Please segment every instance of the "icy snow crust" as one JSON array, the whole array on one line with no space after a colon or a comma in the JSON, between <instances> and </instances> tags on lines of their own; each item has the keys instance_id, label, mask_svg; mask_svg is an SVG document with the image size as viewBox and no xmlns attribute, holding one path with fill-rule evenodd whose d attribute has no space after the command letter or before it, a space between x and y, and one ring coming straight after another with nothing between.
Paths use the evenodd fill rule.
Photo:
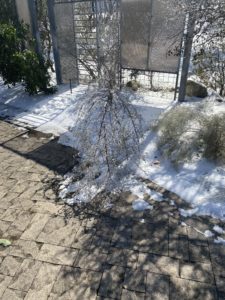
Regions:
<instances>
[{"instance_id":1,"label":"icy snow crust","mask_svg":"<svg viewBox=\"0 0 225 300\"><path fill-rule=\"evenodd\" d=\"M146 91L141 91L135 94L132 94L133 102L143 117L146 125L144 138L141 142L141 158L133 157L127 164L130 170L129 176L125 176L119 182L118 186L137 195L139 201L144 201L144 194L148 193L151 197L157 201L162 201L163 199L161 195L150 190L141 182L137 178L141 177L150 179L159 185L177 194L192 205L192 209L180 212L186 216L195 215L206 215L225 220L225 167L216 165L204 159L195 160L186 164L175 170L169 160L163 159L157 149L157 135L151 131L150 126L152 122L161 116L163 112L170 109L177 104L169 100L161 98L156 92L156 97L150 97ZM19 86L8 90L0 81L0 107L1 115L10 114L16 118L21 118L29 121L28 126L32 123L34 118L41 120L36 127L40 131L57 135L62 134L59 142L76 148L76 140L70 129L76 121L78 100L82 98L87 90L85 86L74 87L72 95L67 85L61 86L55 95L47 96L38 96L32 97L25 94ZM225 103L220 103L215 101L216 96L212 95L201 101L205 105L205 110L208 115L218 113L225 112ZM71 198L67 200L71 205L75 202L84 202L88 201L96 195L102 189L99 183L92 187L89 191L82 189L79 195L76 199ZM68 193L79 190L80 186L80 182L71 183L71 176L68 174L61 186L61 197L65 199ZM191 99L193 101L181 104L181 105L194 107L200 103L199 99Z\"/></svg>"}]
</instances>

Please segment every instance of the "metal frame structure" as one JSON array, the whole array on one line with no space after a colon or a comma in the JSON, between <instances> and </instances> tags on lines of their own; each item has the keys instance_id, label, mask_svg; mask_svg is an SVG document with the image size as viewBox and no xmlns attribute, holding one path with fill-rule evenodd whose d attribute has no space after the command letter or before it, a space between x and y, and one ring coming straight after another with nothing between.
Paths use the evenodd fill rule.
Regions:
<instances>
[{"instance_id":1,"label":"metal frame structure","mask_svg":"<svg viewBox=\"0 0 225 300\"><path fill-rule=\"evenodd\" d=\"M84 30L85 26L85 16L87 12L76 10L80 6L85 7L85 5L95 5L96 9L88 12L95 22L96 32L87 32L92 37L84 39L86 44L90 38L90 48L92 45L96 52L96 60L91 60L88 62L96 73L96 77L99 77L100 69L100 63L101 59L100 54L100 40L99 31L100 21L97 9L99 3L111 0L47 0L48 12L49 17L52 42L57 84L65 82L62 69L63 65L61 54L62 50L62 46L59 41L58 32L59 25L56 16L55 8L60 6L69 4L72 8L72 23L67 24L70 28L73 46L74 48L70 49L72 53L68 61L74 60L73 65L74 63L73 79L71 75L67 75L66 82L86 83L85 82L91 81L82 69L82 65L80 57L82 52L81 48L82 40L79 30ZM120 48L118 52L118 81L122 84L126 83L125 73L131 72L138 72L147 78L146 82L148 86L154 78L158 78L164 82L167 80L171 84L171 77L174 85L174 99L176 99L179 93L178 100L183 102L185 95L185 91L191 52L194 22L185 23L187 26L186 33L184 32L180 47L180 55L178 67L176 72L164 72L152 69L148 69L150 48L151 26L149 26L148 33L149 36L147 56L147 65L145 69L140 68L135 69L124 66L121 57L122 42L121 39L121 4L122 0L117 0L118 6L118 17L119 21L118 30L118 48ZM40 36L38 28L37 17L35 7L35 0L22 0L27 1L30 13L30 21L33 35L36 41L36 50L39 55L41 55L41 47Z\"/></svg>"},{"instance_id":2,"label":"metal frame structure","mask_svg":"<svg viewBox=\"0 0 225 300\"><path fill-rule=\"evenodd\" d=\"M185 43L186 43L184 30L186 22L185 19L185 14L176 14L176 10L171 6L165 8L163 8L162 16L159 17L158 12L159 14L163 2L155 0L141 0L141 2L129 0L122 0L124 3L123 11L120 13L125 13L125 20L122 21L125 23L125 32L127 31L127 26L128 26L128 38L123 32L123 36L125 35L125 42L128 46L129 51L125 47L125 55L130 55L128 52L132 51L131 58L125 58L121 65L121 78L124 84L124 74L130 71L131 78L133 73L138 73L145 76L144 83L142 85L152 88L152 90L157 90L157 88L152 86L152 82L154 78L159 78L163 84L166 80L169 83L168 90L172 90L171 85L171 81L173 81L174 97L176 101L181 77L181 67L183 60ZM154 27L159 25L168 10L168 20L170 26L162 27L158 36L157 31L159 27ZM139 59L142 66L141 68L136 66L133 62L136 56L138 57L140 52L141 59ZM143 22L140 18L140 12L146 12L146 16ZM143 23L149 24L148 29L148 34L144 32ZM165 56L165 51L171 50L172 55ZM174 57L173 53L180 58L171 61L170 57ZM175 28L174 36L176 37L173 45L173 34L170 32ZM134 44L131 48L130 44L133 38L132 33L134 34ZM162 38L161 33L164 37L163 44L165 44L164 48L162 47L161 38ZM159 45L159 55L155 50ZM171 22L171 16L173 16L175 21ZM120 24L120 28L124 29L123 24ZM172 38L171 45L170 45L170 34ZM127 25L126 27L126 19L128 22L129 26ZM139 44L135 44L137 38ZM180 25L176 27L177 21ZM142 28L140 32L138 25ZM167 88L162 86L162 90ZM124 50L124 47L121 47L122 51ZM130 17L133 21L129 21ZM147 15L147 9L149 12ZM133 54L133 48L135 49ZM181 53L178 55L175 53ZM169 59L167 63L166 59ZM162 62L162 65L158 64ZM171 65L171 67L166 67Z\"/></svg>"}]
</instances>

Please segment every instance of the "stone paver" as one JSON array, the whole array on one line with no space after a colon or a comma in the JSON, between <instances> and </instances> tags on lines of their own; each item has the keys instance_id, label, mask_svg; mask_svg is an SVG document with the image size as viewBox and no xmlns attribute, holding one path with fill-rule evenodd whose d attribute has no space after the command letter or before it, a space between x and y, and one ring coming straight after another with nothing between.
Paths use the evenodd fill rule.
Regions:
<instances>
[{"instance_id":1,"label":"stone paver","mask_svg":"<svg viewBox=\"0 0 225 300\"><path fill-rule=\"evenodd\" d=\"M8 276L2 275L0 273L0 299L9 285L12 279L13 278Z\"/></svg>"},{"instance_id":2,"label":"stone paver","mask_svg":"<svg viewBox=\"0 0 225 300\"><path fill-rule=\"evenodd\" d=\"M46 244L44 244L41 249L37 257L37 259L45 262L53 263L62 265L66 265L71 266L73 265L78 254L78 250L54 245Z\"/></svg>"},{"instance_id":3,"label":"stone paver","mask_svg":"<svg viewBox=\"0 0 225 300\"><path fill-rule=\"evenodd\" d=\"M99 271L103 271L104 270L104 266L106 263L107 259L107 255L103 253L96 252L91 252L83 250L80 250L77 258L75 264L75 266L85 270Z\"/></svg>"},{"instance_id":4,"label":"stone paver","mask_svg":"<svg viewBox=\"0 0 225 300\"><path fill-rule=\"evenodd\" d=\"M178 207L187 208L188 204L175 194L168 191L147 180L144 181L148 187L162 193L166 201L157 202L146 195L146 199L154 208L144 212L133 212L132 203L137 197L127 192L115 197L112 209L107 210L97 202L83 208L77 207L70 208L56 202L57 198L49 182L59 178L73 166L74 150L58 144L47 135L31 131L27 131L28 139L23 137L24 132L12 125L0 121L0 238L10 239L12 246L5 248L0 245L0 299L51 300L87 299L102 300L112 299L133 300L165 300L169 299L190 300L220 300L225 299L225 246L215 244L201 233L217 224L225 229L224 223L209 218L197 217L181 217ZM175 201L175 206L170 204L170 200Z\"/></svg>"},{"instance_id":5,"label":"stone paver","mask_svg":"<svg viewBox=\"0 0 225 300\"><path fill-rule=\"evenodd\" d=\"M198 282L177 278L172 278L171 282L170 283L170 299L177 300L191 300L196 299L209 300L213 300L217 299L215 287Z\"/></svg>"},{"instance_id":6,"label":"stone paver","mask_svg":"<svg viewBox=\"0 0 225 300\"><path fill-rule=\"evenodd\" d=\"M34 241L24 240L20 239L16 241L15 241L11 247L9 249L9 254L12 255L23 258L31 258L36 259L39 252L39 250L42 245Z\"/></svg>"},{"instance_id":7,"label":"stone paver","mask_svg":"<svg viewBox=\"0 0 225 300\"><path fill-rule=\"evenodd\" d=\"M20 267L17 271L10 284L10 288L24 291L28 291L29 290L34 279L41 265L41 262L31 259L24 259L24 260Z\"/></svg>"},{"instance_id":8,"label":"stone paver","mask_svg":"<svg viewBox=\"0 0 225 300\"><path fill-rule=\"evenodd\" d=\"M69 247L73 242L73 236L74 238L79 227L79 223L72 220L69 220L67 223L63 217L56 216L58 217L56 217L50 218L43 227L37 239L40 242L47 243Z\"/></svg>"},{"instance_id":9,"label":"stone paver","mask_svg":"<svg viewBox=\"0 0 225 300\"><path fill-rule=\"evenodd\" d=\"M211 264L203 263L191 263L181 262L180 265L180 276L183 278L187 279L194 280L207 283L213 283L214 281L213 273Z\"/></svg>"},{"instance_id":10,"label":"stone paver","mask_svg":"<svg viewBox=\"0 0 225 300\"><path fill-rule=\"evenodd\" d=\"M157 300L169 300L169 288L170 280L169 276L162 275L151 273L147 273L146 286L146 290L147 298Z\"/></svg>"},{"instance_id":11,"label":"stone paver","mask_svg":"<svg viewBox=\"0 0 225 300\"><path fill-rule=\"evenodd\" d=\"M136 269L138 260L138 251L128 250L130 249L125 249L111 248L108 255L107 262L112 265L115 265L127 267L131 267L134 269Z\"/></svg>"},{"instance_id":12,"label":"stone paver","mask_svg":"<svg viewBox=\"0 0 225 300\"><path fill-rule=\"evenodd\" d=\"M97 272L89 271L85 271L78 268L63 267L53 287L52 292L49 299L72 299L76 300L83 299L95 299L101 278L101 273Z\"/></svg>"},{"instance_id":13,"label":"stone paver","mask_svg":"<svg viewBox=\"0 0 225 300\"><path fill-rule=\"evenodd\" d=\"M47 263L43 263L40 268L35 279L32 284L32 285L25 298L27 300L33 300L37 299L37 300L41 299L42 300L47 299L51 291L59 272L61 268L61 266Z\"/></svg>"},{"instance_id":14,"label":"stone paver","mask_svg":"<svg viewBox=\"0 0 225 300\"><path fill-rule=\"evenodd\" d=\"M21 237L22 239L29 240L35 240L42 231L49 219L50 217L48 216L50 215L37 213L38 214L35 214L29 225L23 233Z\"/></svg>"},{"instance_id":15,"label":"stone paver","mask_svg":"<svg viewBox=\"0 0 225 300\"><path fill-rule=\"evenodd\" d=\"M165 256L154 255L152 254L140 253L139 256L138 263L138 267L146 271L147 271L159 274L163 274L178 277L179 275L179 260Z\"/></svg>"},{"instance_id":16,"label":"stone paver","mask_svg":"<svg viewBox=\"0 0 225 300\"><path fill-rule=\"evenodd\" d=\"M145 293L141 293L137 292L124 289L123 288L122 293L121 299L124 300L145 300Z\"/></svg>"},{"instance_id":17,"label":"stone paver","mask_svg":"<svg viewBox=\"0 0 225 300\"><path fill-rule=\"evenodd\" d=\"M100 285L99 291L99 295L103 297L111 297L109 298L117 299L121 297L122 289L123 284L125 275L125 269L121 267L115 266L111 266L103 272L103 274Z\"/></svg>"},{"instance_id":18,"label":"stone paver","mask_svg":"<svg viewBox=\"0 0 225 300\"><path fill-rule=\"evenodd\" d=\"M23 260L24 259L16 257L10 256L6 256L0 266L0 274L6 275L9 276L14 276L19 268Z\"/></svg>"},{"instance_id":19,"label":"stone paver","mask_svg":"<svg viewBox=\"0 0 225 300\"><path fill-rule=\"evenodd\" d=\"M125 276L123 286L126 289L135 291L145 293L146 289L146 272L140 269L136 269L134 270L130 268L127 268L125 274Z\"/></svg>"},{"instance_id":20,"label":"stone paver","mask_svg":"<svg viewBox=\"0 0 225 300\"><path fill-rule=\"evenodd\" d=\"M3 300L7 300L11 299L16 300L20 300L24 299L25 295L26 297L26 292L21 291L12 289L6 289L6 290L3 295L1 299Z\"/></svg>"}]
</instances>

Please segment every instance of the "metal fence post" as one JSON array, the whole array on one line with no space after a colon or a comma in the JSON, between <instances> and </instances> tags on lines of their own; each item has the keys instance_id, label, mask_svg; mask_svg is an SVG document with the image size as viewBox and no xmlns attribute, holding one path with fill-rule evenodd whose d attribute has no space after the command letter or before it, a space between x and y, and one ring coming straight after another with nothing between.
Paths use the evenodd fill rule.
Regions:
<instances>
[{"instance_id":1,"label":"metal fence post","mask_svg":"<svg viewBox=\"0 0 225 300\"><path fill-rule=\"evenodd\" d=\"M95 0L95 9L96 27L96 44L97 50L96 48L97 60L97 65L98 81L98 85L100 85L100 80L102 65L101 65L100 48L100 33L99 35L100 30L99 25L100 27L99 20L99 19L101 11L101 7L99 5L98 7L98 2L99 1Z\"/></svg>"},{"instance_id":2,"label":"metal fence post","mask_svg":"<svg viewBox=\"0 0 225 300\"><path fill-rule=\"evenodd\" d=\"M178 101L181 102L185 101L186 89L187 80L188 76L189 67L190 63L191 55L193 41L195 22L195 18L194 20L193 16L189 16L189 18L187 26L187 30L184 48L184 53L182 69L181 73L181 77L179 93Z\"/></svg>"},{"instance_id":3,"label":"metal fence post","mask_svg":"<svg viewBox=\"0 0 225 300\"><path fill-rule=\"evenodd\" d=\"M54 10L54 0L47 0L48 12L49 19L50 23L50 28L52 40L53 49L54 61L55 65L56 75L57 85L62 84L62 77L61 72L60 57L58 47L56 31L56 26Z\"/></svg>"}]
</instances>

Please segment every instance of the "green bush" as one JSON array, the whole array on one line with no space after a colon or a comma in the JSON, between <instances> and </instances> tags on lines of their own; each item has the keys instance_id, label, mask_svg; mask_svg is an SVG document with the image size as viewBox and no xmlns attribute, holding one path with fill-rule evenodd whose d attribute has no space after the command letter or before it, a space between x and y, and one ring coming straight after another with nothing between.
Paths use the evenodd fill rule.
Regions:
<instances>
[{"instance_id":1,"label":"green bush","mask_svg":"<svg viewBox=\"0 0 225 300\"><path fill-rule=\"evenodd\" d=\"M215 162L225 163L225 114L216 115L216 114L209 117L200 106L194 109L192 108L182 106L178 106L168 112L160 119L156 128L159 135L158 146L162 153L172 161L176 165L189 160L195 155L202 156Z\"/></svg>"},{"instance_id":2,"label":"green bush","mask_svg":"<svg viewBox=\"0 0 225 300\"><path fill-rule=\"evenodd\" d=\"M18 21L16 5L15 0L0 0L0 23L8 23L16 25L18 25Z\"/></svg>"},{"instance_id":3,"label":"green bush","mask_svg":"<svg viewBox=\"0 0 225 300\"><path fill-rule=\"evenodd\" d=\"M30 94L37 94L38 92L53 93L55 90L55 88L50 86L50 76L48 72L48 65L42 59L38 57L34 50L32 48L32 42L29 37L28 28L21 24L17 30L14 26L5 24L1 24L0 27L0 74L5 82L3 83L10 85L10 84L14 85L20 82L25 86L26 91ZM31 48L27 51L26 47Z\"/></svg>"},{"instance_id":4,"label":"green bush","mask_svg":"<svg viewBox=\"0 0 225 300\"><path fill-rule=\"evenodd\" d=\"M199 135L202 144L204 149L204 153L203 153L206 158L219 162L225 162L225 114L220 114L222 115L214 115L210 117L204 118L202 118L201 123L201 129Z\"/></svg>"}]
</instances>

